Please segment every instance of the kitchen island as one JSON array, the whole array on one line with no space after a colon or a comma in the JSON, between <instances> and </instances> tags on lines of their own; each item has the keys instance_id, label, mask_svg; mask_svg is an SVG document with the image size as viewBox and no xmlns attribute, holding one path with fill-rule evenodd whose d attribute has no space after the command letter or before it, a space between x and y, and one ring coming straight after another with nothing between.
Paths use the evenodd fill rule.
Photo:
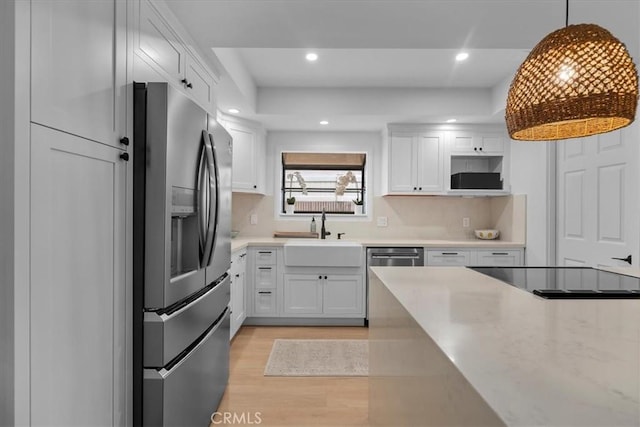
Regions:
<instances>
[{"instance_id":1,"label":"kitchen island","mask_svg":"<svg viewBox=\"0 0 640 427\"><path fill-rule=\"evenodd\" d=\"M546 300L487 276L462 267L422 267L410 268L374 267L370 278L369 301L370 385L369 420L372 425L464 426L469 425L551 426L623 426L640 425L640 300Z\"/></svg>"}]
</instances>

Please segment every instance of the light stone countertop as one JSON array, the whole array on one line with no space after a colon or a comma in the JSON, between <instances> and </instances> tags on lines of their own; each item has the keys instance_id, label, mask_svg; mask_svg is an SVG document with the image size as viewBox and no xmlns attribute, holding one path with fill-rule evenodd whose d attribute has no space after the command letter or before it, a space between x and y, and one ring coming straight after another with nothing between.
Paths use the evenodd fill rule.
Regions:
<instances>
[{"instance_id":1,"label":"light stone countertop","mask_svg":"<svg viewBox=\"0 0 640 427\"><path fill-rule=\"evenodd\" d=\"M367 247L400 247L404 246L409 247L417 246L439 248L484 248L524 248L526 243L497 240L482 240L478 239L468 240L439 240L399 238L395 239L379 238L350 238L343 240L357 242ZM231 248L232 252L251 246L283 246L289 240L295 241L300 239L296 239L265 237L238 237L231 240Z\"/></svg>"},{"instance_id":2,"label":"light stone countertop","mask_svg":"<svg viewBox=\"0 0 640 427\"><path fill-rule=\"evenodd\" d=\"M546 300L495 279L462 267L372 267L373 272L506 424L516 426L625 426L640 425L640 300Z\"/></svg>"}]
</instances>

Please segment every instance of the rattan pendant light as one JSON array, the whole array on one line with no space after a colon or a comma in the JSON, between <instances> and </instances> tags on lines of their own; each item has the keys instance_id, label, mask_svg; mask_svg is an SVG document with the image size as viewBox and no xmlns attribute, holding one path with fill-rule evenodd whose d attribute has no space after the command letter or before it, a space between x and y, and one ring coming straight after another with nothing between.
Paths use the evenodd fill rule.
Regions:
<instances>
[{"instance_id":1,"label":"rattan pendant light","mask_svg":"<svg viewBox=\"0 0 640 427\"><path fill-rule=\"evenodd\" d=\"M505 117L508 131L512 139L519 140L539 141L558 140L592 135L611 131L627 126L634 121L638 97L638 77L636 68L624 45L608 31L598 25L590 24L568 25L568 0L566 1L566 27L547 35L530 53L518 70L511 84L508 94Z\"/></svg>"}]
</instances>

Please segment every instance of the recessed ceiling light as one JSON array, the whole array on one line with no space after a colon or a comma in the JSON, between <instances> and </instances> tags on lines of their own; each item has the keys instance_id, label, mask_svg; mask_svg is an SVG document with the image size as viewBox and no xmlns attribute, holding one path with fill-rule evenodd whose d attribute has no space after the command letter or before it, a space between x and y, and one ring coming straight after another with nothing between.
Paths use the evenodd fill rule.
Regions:
<instances>
[{"instance_id":1,"label":"recessed ceiling light","mask_svg":"<svg viewBox=\"0 0 640 427\"><path fill-rule=\"evenodd\" d=\"M228 112L232 114L236 114L240 113L240 110L236 108L232 108L228 109Z\"/></svg>"},{"instance_id":2,"label":"recessed ceiling light","mask_svg":"<svg viewBox=\"0 0 640 427\"><path fill-rule=\"evenodd\" d=\"M306 59L311 62L316 61L318 59L318 55L315 53L310 53L306 54Z\"/></svg>"},{"instance_id":3,"label":"recessed ceiling light","mask_svg":"<svg viewBox=\"0 0 640 427\"><path fill-rule=\"evenodd\" d=\"M469 54L465 52L460 52L462 53L458 53L455 58L458 61L462 61L466 60L469 56Z\"/></svg>"},{"instance_id":4,"label":"recessed ceiling light","mask_svg":"<svg viewBox=\"0 0 640 427\"><path fill-rule=\"evenodd\" d=\"M330 123L326 120L323 120L319 122L321 125L327 125Z\"/></svg>"},{"instance_id":5,"label":"recessed ceiling light","mask_svg":"<svg viewBox=\"0 0 640 427\"><path fill-rule=\"evenodd\" d=\"M457 121L457 119L453 118L449 119L447 119L446 122L449 123L453 123Z\"/></svg>"}]
</instances>

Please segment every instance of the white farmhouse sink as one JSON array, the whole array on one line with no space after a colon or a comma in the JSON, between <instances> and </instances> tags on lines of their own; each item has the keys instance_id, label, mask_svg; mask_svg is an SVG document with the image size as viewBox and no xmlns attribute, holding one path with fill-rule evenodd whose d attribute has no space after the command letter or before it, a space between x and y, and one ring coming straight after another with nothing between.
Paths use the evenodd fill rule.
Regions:
<instances>
[{"instance_id":1,"label":"white farmhouse sink","mask_svg":"<svg viewBox=\"0 0 640 427\"><path fill-rule=\"evenodd\" d=\"M288 266L311 267L360 267L362 263L363 252L362 245L356 242L341 240L305 239L297 239L287 241L284 246L284 264Z\"/></svg>"}]
</instances>

